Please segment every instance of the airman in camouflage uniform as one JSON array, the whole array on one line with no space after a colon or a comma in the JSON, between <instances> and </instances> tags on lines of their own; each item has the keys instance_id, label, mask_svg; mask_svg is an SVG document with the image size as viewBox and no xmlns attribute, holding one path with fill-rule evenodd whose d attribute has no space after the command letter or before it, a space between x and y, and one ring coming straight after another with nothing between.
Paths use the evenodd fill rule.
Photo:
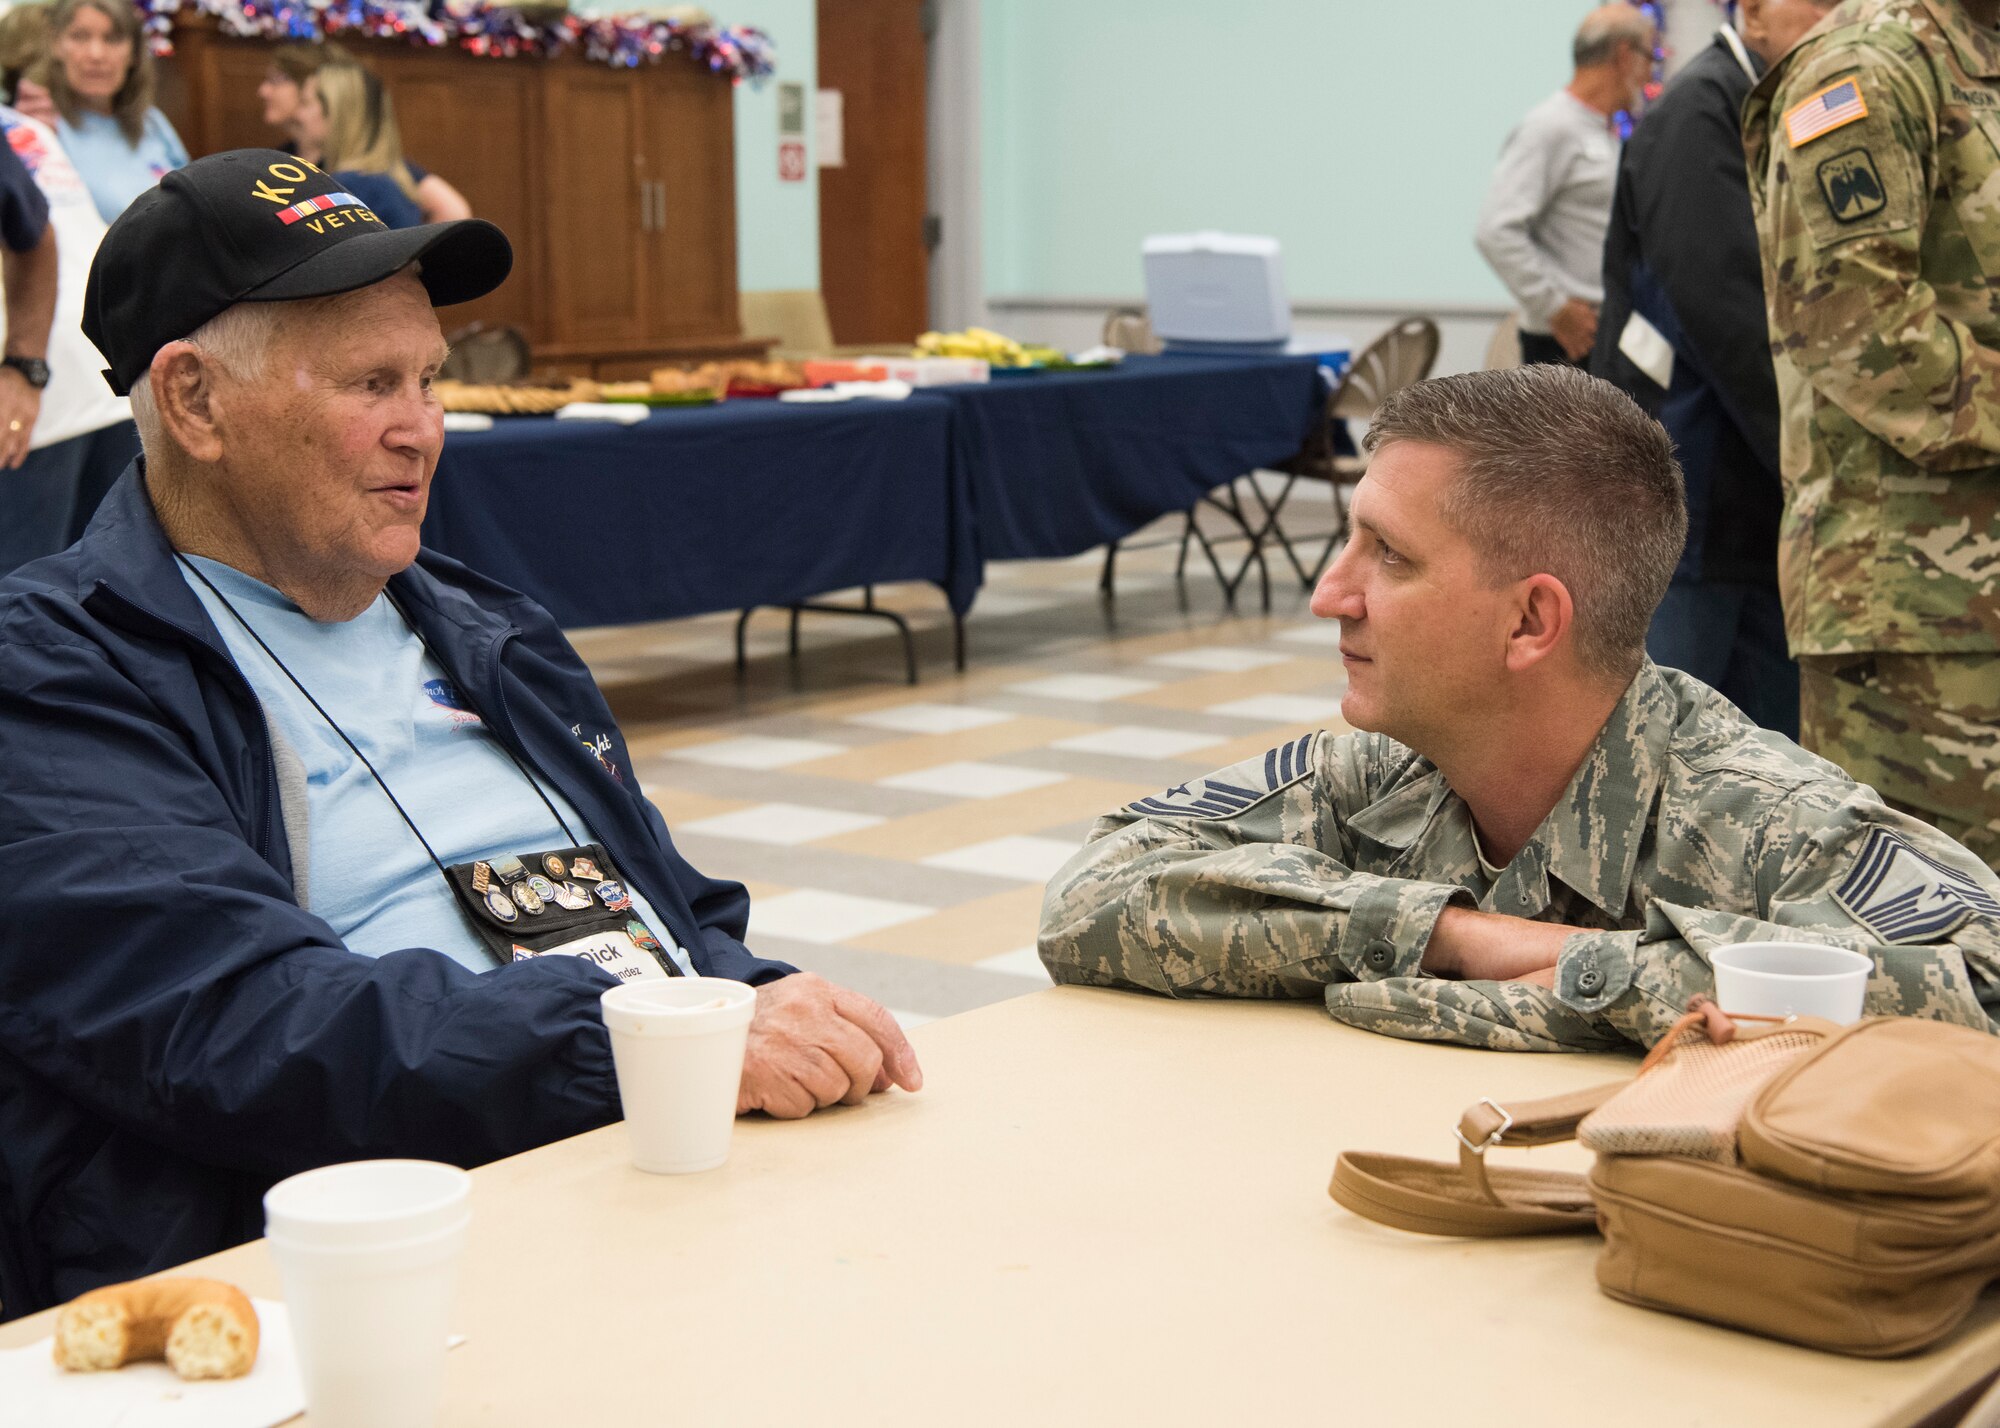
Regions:
<instances>
[{"instance_id":1,"label":"airman in camouflage uniform","mask_svg":"<svg viewBox=\"0 0 2000 1428\"><path fill-rule=\"evenodd\" d=\"M1779 563L1790 647L1802 666L1802 741L1879 790L1887 801L1935 824L2000 868L2000 34L1975 22L2000 7L1957 0L1850 0L1771 69L1746 102L1744 129L1781 407L1781 465L1788 491Z\"/></svg>"},{"instance_id":2,"label":"airman in camouflage uniform","mask_svg":"<svg viewBox=\"0 0 2000 1428\"><path fill-rule=\"evenodd\" d=\"M1868 1012L1921 1015L1986 1029L2000 1013L2000 878L1940 832L1890 809L1832 765L1755 726L1705 684L1648 662L1639 670L1553 811L1497 878L1485 870L1469 810L1433 764L1382 734L1317 734L1108 815L1048 887L1041 924L1040 955L1056 981L1133 988L1176 996L1309 997L1322 995L1335 1019L1399 1037L1519 1050L1608 1048L1657 1040L1696 993L1713 990L1708 956L1716 947L1751 940L1821 941L1873 955ZM1452 904L1588 929L1565 940L1552 988L1525 981L1450 981L1418 970L1440 911Z\"/></svg>"}]
</instances>

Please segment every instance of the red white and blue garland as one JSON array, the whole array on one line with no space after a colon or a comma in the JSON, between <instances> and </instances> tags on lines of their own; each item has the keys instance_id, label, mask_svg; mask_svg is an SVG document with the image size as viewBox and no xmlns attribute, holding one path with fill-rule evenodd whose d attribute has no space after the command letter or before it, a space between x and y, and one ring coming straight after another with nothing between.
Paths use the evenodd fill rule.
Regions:
<instances>
[{"instance_id":1,"label":"red white and blue garland","mask_svg":"<svg viewBox=\"0 0 2000 1428\"><path fill-rule=\"evenodd\" d=\"M549 57L577 50L592 61L628 68L679 54L734 82L763 80L773 72L776 52L769 36L750 26L720 28L663 15L641 13L589 16L564 13L552 17L482 0L452 0L441 6L417 0L133 0L144 17L150 47L156 55L171 55L174 18L188 12L212 15L227 35L304 42L355 36L396 39L434 47L455 46L476 55L500 58Z\"/></svg>"}]
</instances>

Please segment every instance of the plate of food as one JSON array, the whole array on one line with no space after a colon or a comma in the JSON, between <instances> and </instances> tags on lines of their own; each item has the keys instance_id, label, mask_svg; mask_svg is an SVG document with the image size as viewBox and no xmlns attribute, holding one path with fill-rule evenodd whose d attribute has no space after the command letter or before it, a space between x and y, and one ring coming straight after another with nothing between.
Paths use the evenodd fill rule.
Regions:
<instances>
[{"instance_id":1,"label":"plate of food","mask_svg":"<svg viewBox=\"0 0 2000 1428\"><path fill-rule=\"evenodd\" d=\"M549 414L573 402L600 400L599 383L583 379L566 379L556 382L525 381L475 384L439 378L432 386L445 412L526 415Z\"/></svg>"},{"instance_id":2,"label":"plate of food","mask_svg":"<svg viewBox=\"0 0 2000 1428\"><path fill-rule=\"evenodd\" d=\"M715 389L690 387L672 391L659 391L648 381L634 381L599 383L600 401L616 403L634 403L653 406L705 405L720 401L720 395Z\"/></svg>"}]
</instances>

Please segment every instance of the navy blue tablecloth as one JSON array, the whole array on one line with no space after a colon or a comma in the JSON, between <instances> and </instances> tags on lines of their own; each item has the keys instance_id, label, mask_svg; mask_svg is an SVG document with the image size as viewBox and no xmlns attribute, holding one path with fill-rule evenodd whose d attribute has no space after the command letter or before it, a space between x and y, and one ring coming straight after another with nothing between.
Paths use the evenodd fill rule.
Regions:
<instances>
[{"instance_id":1,"label":"navy blue tablecloth","mask_svg":"<svg viewBox=\"0 0 2000 1428\"><path fill-rule=\"evenodd\" d=\"M988 384L934 388L919 394L953 408L952 453L956 477L968 493L980 560L1064 557L1122 538L1164 514L1188 509L1213 488L1295 454L1324 409L1317 359L1311 357L1229 358L1161 355L1130 357L1111 371L1041 373L997 378Z\"/></svg>"},{"instance_id":2,"label":"navy blue tablecloth","mask_svg":"<svg viewBox=\"0 0 2000 1428\"><path fill-rule=\"evenodd\" d=\"M424 543L524 592L568 626L631 623L798 600L870 583L929 581L943 588L955 611L969 608L980 579L969 519L954 496L946 403L860 401L825 406L742 399L711 407L661 408L633 427L542 418L498 418L491 432L447 434L423 532Z\"/></svg>"}]
</instances>

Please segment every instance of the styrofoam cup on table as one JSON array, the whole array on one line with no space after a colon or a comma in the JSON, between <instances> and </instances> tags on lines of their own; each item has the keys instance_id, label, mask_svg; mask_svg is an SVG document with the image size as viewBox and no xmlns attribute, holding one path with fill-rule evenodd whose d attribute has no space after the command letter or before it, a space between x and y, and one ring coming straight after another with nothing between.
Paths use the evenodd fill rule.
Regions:
<instances>
[{"instance_id":1,"label":"styrofoam cup on table","mask_svg":"<svg viewBox=\"0 0 2000 1428\"><path fill-rule=\"evenodd\" d=\"M756 991L745 983L720 978L688 977L620 984L602 993L602 1016L610 1033L616 1074L636 1168L653 1173L676 1174L713 1169L727 1159Z\"/></svg>"},{"instance_id":2,"label":"styrofoam cup on table","mask_svg":"<svg viewBox=\"0 0 2000 1428\"><path fill-rule=\"evenodd\" d=\"M1861 953L1817 943L1750 942L1718 948L1711 955L1717 1004L1726 1012L1760 1016L1809 1015L1842 1024L1855 1022L1861 1017L1873 961Z\"/></svg>"},{"instance_id":3,"label":"styrofoam cup on table","mask_svg":"<svg viewBox=\"0 0 2000 1428\"><path fill-rule=\"evenodd\" d=\"M470 1176L455 1166L417 1160L374 1160L334 1165L296 1175L275 1185L265 1196L266 1232L290 1312L311 1422L330 1428L430 1428L439 1415L457 1277L469 1223Z\"/></svg>"}]
</instances>

